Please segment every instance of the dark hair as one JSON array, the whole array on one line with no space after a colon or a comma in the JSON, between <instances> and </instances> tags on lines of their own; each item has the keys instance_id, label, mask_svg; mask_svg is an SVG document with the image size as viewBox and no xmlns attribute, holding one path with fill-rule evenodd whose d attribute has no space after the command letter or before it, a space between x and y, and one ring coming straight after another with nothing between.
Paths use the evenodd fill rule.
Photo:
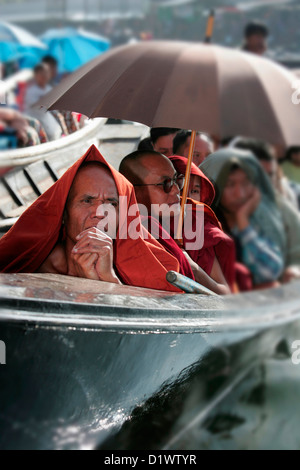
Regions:
<instances>
[{"instance_id":1,"label":"dark hair","mask_svg":"<svg viewBox=\"0 0 300 470\"><path fill-rule=\"evenodd\" d=\"M33 70L34 72L34 74L41 72L46 71L48 70L47 65L43 63L39 63L39 64L35 66Z\"/></svg>"},{"instance_id":2,"label":"dark hair","mask_svg":"<svg viewBox=\"0 0 300 470\"><path fill-rule=\"evenodd\" d=\"M187 130L182 130L178 132L174 139L173 144L173 151L174 155L177 155L179 148L186 143L187 139L191 136L192 132Z\"/></svg>"},{"instance_id":3,"label":"dark hair","mask_svg":"<svg viewBox=\"0 0 300 470\"><path fill-rule=\"evenodd\" d=\"M253 35L259 34L266 38L269 34L269 30L265 24L259 21L252 21L245 26L244 33L244 37L247 38Z\"/></svg>"},{"instance_id":4,"label":"dark hair","mask_svg":"<svg viewBox=\"0 0 300 470\"><path fill-rule=\"evenodd\" d=\"M288 148L288 149L286 153L286 160L292 160L292 156L295 152L296 153L300 152L300 146L295 146Z\"/></svg>"},{"instance_id":5,"label":"dark hair","mask_svg":"<svg viewBox=\"0 0 300 470\"><path fill-rule=\"evenodd\" d=\"M271 146L267 143L261 140L249 138L249 139L244 138L237 141L234 147L237 148L244 150L248 150L252 152L256 158L260 161L270 162L274 160L275 157L273 156Z\"/></svg>"},{"instance_id":6,"label":"dark hair","mask_svg":"<svg viewBox=\"0 0 300 470\"><path fill-rule=\"evenodd\" d=\"M139 144L137 150L140 151L153 151L153 146L150 137L143 139L139 142Z\"/></svg>"},{"instance_id":7,"label":"dark hair","mask_svg":"<svg viewBox=\"0 0 300 470\"><path fill-rule=\"evenodd\" d=\"M53 67L58 65L58 61L52 56L51 55L47 55L43 57L42 62L43 63L45 63L51 66L53 66Z\"/></svg>"},{"instance_id":8,"label":"dark hair","mask_svg":"<svg viewBox=\"0 0 300 470\"><path fill-rule=\"evenodd\" d=\"M150 132L150 135L152 144L155 144L157 140L161 137L170 135L178 132L181 129L176 128L158 127L156 128L152 128Z\"/></svg>"}]
</instances>

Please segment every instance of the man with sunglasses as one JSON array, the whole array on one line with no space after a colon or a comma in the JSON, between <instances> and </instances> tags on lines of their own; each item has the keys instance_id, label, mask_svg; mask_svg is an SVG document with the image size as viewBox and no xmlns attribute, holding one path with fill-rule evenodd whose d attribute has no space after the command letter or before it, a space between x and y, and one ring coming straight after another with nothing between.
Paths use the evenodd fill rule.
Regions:
<instances>
[{"instance_id":1,"label":"man with sunglasses","mask_svg":"<svg viewBox=\"0 0 300 470\"><path fill-rule=\"evenodd\" d=\"M129 155L122 160L119 170L134 186L138 204L147 208L148 217L143 217L142 222L154 237L158 239L163 246L180 260L183 253L188 262L196 281L217 293L225 295L231 292L223 274L219 263L215 254L211 255L215 258L210 260L211 271L208 274L202 267L195 263L184 249L179 248L169 233L168 240L162 235L167 224L163 224L163 219L178 216L180 209L180 191L183 187L184 183L184 176L177 173L171 161L165 156L154 151L138 151ZM156 224L152 219L156 218ZM205 250L205 239L203 249ZM164 228L161 228L161 222Z\"/></svg>"}]
</instances>

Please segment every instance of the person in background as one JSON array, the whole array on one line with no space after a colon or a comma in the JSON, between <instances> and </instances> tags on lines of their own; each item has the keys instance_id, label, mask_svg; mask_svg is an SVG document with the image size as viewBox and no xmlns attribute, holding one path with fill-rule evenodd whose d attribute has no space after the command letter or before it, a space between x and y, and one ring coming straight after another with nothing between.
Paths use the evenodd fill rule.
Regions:
<instances>
[{"instance_id":1,"label":"person in background","mask_svg":"<svg viewBox=\"0 0 300 470\"><path fill-rule=\"evenodd\" d=\"M146 138L142 139L139 143L137 149L139 151L153 151L153 147L150 136Z\"/></svg>"},{"instance_id":2,"label":"person in background","mask_svg":"<svg viewBox=\"0 0 300 470\"><path fill-rule=\"evenodd\" d=\"M290 181L300 185L300 147L290 147L287 152L285 160L282 163L282 168L284 173Z\"/></svg>"},{"instance_id":3,"label":"person in background","mask_svg":"<svg viewBox=\"0 0 300 470\"><path fill-rule=\"evenodd\" d=\"M42 109L35 109L34 106L43 96L50 92L52 88L49 84L51 73L48 65L41 63L34 68L34 82L27 90L25 98L25 113L39 120L44 128L50 141L55 140L60 138L62 134L62 129L52 114Z\"/></svg>"},{"instance_id":4,"label":"person in background","mask_svg":"<svg viewBox=\"0 0 300 470\"><path fill-rule=\"evenodd\" d=\"M42 60L42 64L46 64L49 68L50 72L50 77L49 84L54 87L55 86L59 83L58 70L58 62L54 57L50 55L45 55Z\"/></svg>"},{"instance_id":5,"label":"person in background","mask_svg":"<svg viewBox=\"0 0 300 470\"><path fill-rule=\"evenodd\" d=\"M80 125L79 125L78 121L73 113L69 111L51 111L51 113L55 118L62 129L64 135L69 135L76 131L80 129ZM52 55L46 55L42 60L42 64L46 64L49 68L50 72L50 79L49 84L53 87L59 84L61 78L58 73L58 62Z\"/></svg>"},{"instance_id":6,"label":"person in background","mask_svg":"<svg viewBox=\"0 0 300 470\"><path fill-rule=\"evenodd\" d=\"M205 159L209 155L214 151L214 146L212 141L206 134L198 132L196 136L195 147L193 158L193 163L198 167ZM176 134L173 144L173 155L184 156L182 157L188 158L192 131L182 130Z\"/></svg>"},{"instance_id":7,"label":"person in background","mask_svg":"<svg viewBox=\"0 0 300 470\"><path fill-rule=\"evenodd\" d=\"M285 281L297 276L297 269L292 273L286 269L299 264L300 259L299 240L296 248L294 245L289 253L288 241L285 228L278 205L276 195L269 178L258 161L251 152L233 148L227 148L216 152L211 155L201 164L200 168L204 173L214 184L217 196L212 206L223 225L224 230L234 238L236 245L239 260L248 267L251 272L255 286L259 286L277 281ZM295 257L298 251L298 259Z\"/></svg>"},{"instance_id":8,"label":"person in background","mask_svg":"<svg viewBox=\"0 0 300 470\"><path fill-rule=\"evenodd\" d=\"M198 167L192 162L191 169L190 183L188 191L188 197L196 201L200 202L204 202L208 205L211 206L215 196L215 192L210 181ZM171 161L178 174L182 174L185 175L188 161L187 158L178 156L169 157Z\"/></svg>"},{"instance_id":9,"label":"person in background","mask_svg":"<svg viewBox=\"0 0 300 470\"><path fill-rule=\"evenodd\" d=\"M240 138L233 139L232 144L233 147L251 151L258 160L259 160L265 171L268 175L277 193L287 200L294 208L298 209L297 195L289 181L282 171L282 170L278 163L273 147L269 144L261 140L252 138Z\"/></svg>"},{"instance_id":10,"label":"person in background","mask_svg":"<svg viewBox=\"0 0 300 470\"><path fill-rule=\"evenodd\" d=\"M252 21L245 26L244 33L244 42L242 48L244 51L253 53L259 55L264 55L267 49L267 38L269 34L269 30L265 24L258 21Z\"/></svg>"},{"instance_id":11,"label":"person in background","mask_svg":"<svg viewBox=\"0 0 300 470\"><path fill-rule=\"evenodd\" d=\"M14 146L20 148L32 146L47 142L47 136L39 121L29 116L26 116L15 110L8 107L0 107L0 132L2 135L9 134L13 137L15 135L15 144Z\"/></svg>"},{"instance_id":12,"label":"person in background","mask_svg":"<svg viewBox=\"0 0 300 470\"><path fill-rule=\"evenodd\" d=\"M175 128L166 128L160 127L158 128L152 128L150 132L150 137L153 148L153 150L164 155L168 157L172 156L174 154L173 149L173 141L179 129Z\"/></svg>"},{"instance_id":13,"label":"person in background","mask_svg":"<svg viewBox=\"0 0 300 470\"><path fill-rule=\"evenodd\" d=\"M269 177L275 191L277 206L280 212L281 217L285 230L286 238L287 242L286 247L285 262L287 266L285 272L283 281L293 278L296 273L296 269L293 265L300 265L300 214L295 193L292 189L287 179L282 177L281 170L275 157L272 146L262 141L255 139L241 139L236 141L235 147L246 150L250 150L260 163ZM297 272L300 270L297 267Z\"/></svg>"}]
</instances>

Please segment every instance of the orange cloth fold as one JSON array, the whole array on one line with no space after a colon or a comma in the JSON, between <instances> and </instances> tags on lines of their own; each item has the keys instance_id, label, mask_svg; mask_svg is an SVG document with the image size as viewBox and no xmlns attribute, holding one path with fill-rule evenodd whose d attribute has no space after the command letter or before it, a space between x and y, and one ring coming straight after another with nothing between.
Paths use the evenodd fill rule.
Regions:
<instances>
[{"instance_id":1,"label":"orange cloth fold","mask_svg":"<svg viewBox=\"0 0 300 470\"><path fill-rule=\"evenodd\" d=\"M138 224L141 228L141 233L145 231L141 224L139 213L134 216L128 216L128 209L136 203L133 187L123 176L107 163L94 144L56 183L30 206L11 229L0 241L0 272L11 273L25 272L30 273L36 272L62 238L62 224L64 210L68 195L74 179L81 165L85 162L96 161L106 165L111 172L116 184L119 196L127 196L127 217L121 218L117 237L114 243L114 265L122 281L129 285L177 292L181 292L166 281L166 274L170 269L179 272L179 262L161 246L158 241L149 235L145 241L141 235L138 239L124 238L131 222L138 216Z\"/></svg>"}]
</instances>

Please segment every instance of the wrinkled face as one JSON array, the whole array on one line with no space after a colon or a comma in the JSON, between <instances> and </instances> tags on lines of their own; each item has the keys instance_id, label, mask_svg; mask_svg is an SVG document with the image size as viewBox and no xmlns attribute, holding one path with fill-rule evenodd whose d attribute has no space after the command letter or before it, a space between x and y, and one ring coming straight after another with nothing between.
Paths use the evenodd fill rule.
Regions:
<instances>
[{"instance_id":1,"label":"wrinkled face","mask_svg":"<svg viewBox=\"0 0 300 470\"><path fill-rule=\"evenodd\" d=\"M247 50L258 55L263 55L265 52L267 48L266 40L264 36L260 34L253 34L247 38Z\"/></svg>"},{"instance_id":2,"label":"wrinkled face","mask_svg":"<svg viewBox=\"0 0 300 470\"><path fill-rule=\"evenodd\" d=\"M201 202L200 196L200 192L201 180L200 176L196 175L191 175L190 178L190 183L188 197L189 197L197 201Z\"/></svg>"},{"instance_id":3,"label":"wrinkled face","mask_svg":"<svg viewBox=\"0 0 300 470\"><path fill-rule=\"evenodd\" d=\"M209 155L213 152L213 148L211 143L207 140L198 135L196 137L195 143L195 147L193 159L193 163L197 166L199 166L205 159ZM188 158L191 139L191 137L189 137L186 142L185 146L183 147L182 152L180 155L186 157L184 158Z\"/></svg>"},{"instance_id":4,"label":"wrinkled face","mask_svg":"<svg viewBox=\"0 0 300 470\"><path fill-rule=\"evenodd\" d=\"M155 156L148 155L143 161L143 165L146 170L146 175L143 180L143 184L149 184L152 186L135 186L135 189L138 203L143 204L147 207L149 214L157 218L159 217L159 212L158 205L166 205L161 214L162 217L168 217L172 207L172 209L176 215L180 210L180 190L176 183L172 187L171 191L168 193L164 192L163 186L155 186L156 184L163 183L165 179L175 177L177 173L169 159L161 155Z\"/></svg>"},{"instance_id":5,"label":"wrinkled face","mask_svg":"<svg viewBox=\"0 0 300 470\"><path fill-rule=\"evenodd\" d=\"M244 171L240 169L235 169L229 176L227 180L221 199L221 206L225 211L233 214L237 212L248 200L253 194L255 187L250 180L248 176Z\"/></svg>"},{"instance_id":6,"label":"wrinkled face","mask_svg":"<svg viewBox=\"0 0 300 470\"><path fill-rule=\"evenodd\" d=\"M173 141L176 135L176 133L158 138L156 142L153 146L155 151L169 157L173 155Z\"/></svg>"},{"instance_id":7,"label":"wrinkled face","mask_svg":"<svg viewBox=\"0 0 300 470\"><path fill-rule=\"evenodd\" d=\"M77 174L72 186L66 208L65 217L65 221L66 235L73 243L77 242L76 237L81 233L89 228L96 227L103 231L112 238L115 238L115 233L118 227L118 221L119 197L114 180L110 172L96 165L91 165L80 170Z\"/></svg>"}]
</instances>

